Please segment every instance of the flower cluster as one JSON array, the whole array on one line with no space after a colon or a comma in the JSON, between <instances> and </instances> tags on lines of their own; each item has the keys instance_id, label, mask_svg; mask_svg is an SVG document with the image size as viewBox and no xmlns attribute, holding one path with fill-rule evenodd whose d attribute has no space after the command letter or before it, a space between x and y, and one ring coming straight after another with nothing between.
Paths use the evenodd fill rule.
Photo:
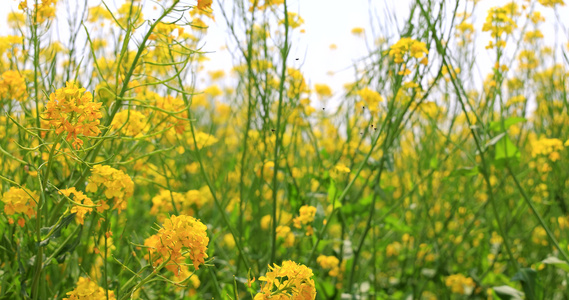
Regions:
<instances>
[{"instance_id":1,"label":"flower cluster","mask_svg":"<svg viewBox=\"0 0 569 300\"><path fill-rule=\"evenodd\" d=\"M292 261L283 261L282 267L275 264L274 267L269 266L270 271L265 274L267 275L259 277L259 281L264 282L261 287L261 291L255 295L254 300L262 300L266 299L277 300L293 299L298 300L311 300L316 298L316 291L314 282L312 278L313 274L312 270L304 265L298 264Z\"/></svg>"},{"instance_id":2,"label":"flower cluster","mask_svg":"<svg viewBox=\"0 0 569 300\"><path fill-rule=\"evenodd\" d=\"M417 59L421 59L420 63L424 65L428 65L428 59L426 56L429 52L427 48L425 43L407 37L402 38L396 43L390 47L389 54L394 60L395 63L399 64L403 64L403 69L399 73L399 75L407 75L412 72L406 68L405 62L411 57Z\"/></svg>"},{"instance_id":3,"label":"flower cluster","mask_svg":"<svg viewBox=\"0 0 569 300\"><path fill-rule=\"evenodd\" d=\"M560 157L559 151L563 150L564 148L563 142L561 140L553 138L552 139L546 138L541 138L531 142L532 150L532 157L536 157L540 155L548 156L551 161L557 161Z\"/></svg>"},{"instance_id":4,"label":"flower cluster","mask_svg":"<svg viewBox=\"0 0 569 300\"><path fill-rule=\"evenodd\" d=\"M302 228L302 225L306 226L306 235L309 236L313 234L313 229L311 225L311 224L314 220L317 209L313 206L305 205L301 207L299 211L300 215L297 217L293 219L294 226L297 228Z\"/></svg>"},{"instance_id":5,"label":"flower cluster","mask_svg":"<svg viewBox=\"0 0 569 300\"><path fill-rule=\"evenodd\" d=\"M538 2L544 6L553 7L554 7L557 5L563 6L565 5L564 0L538 0Z\"/></svg>"},{"instance_id":6,"label":"flower cluster","mask_svg":"<svg viewBox=\"0 0 569 300\"><path fill-rule=\"evenodd\" d=\"M49 101L44 112L44 118L48 121L49 125L54 126L56 135L66 131L68 134L66 139L69 141L73 140L73 145L75 149L81 148L84 142L76 136L79 134L86 136L96 136L100 134L99 124L102 117L100 110L102 103L93 101L93 97L90 92L86 92L85 88L80 88L74 83L67 82L64 88L57 89L55 93L51 93Z\"/></svg>"},{"instance_id":7,"label":"flower cluster","mask_svg":"<svg viewBox=\"0 0 569 300\"><path fill-rule=\"evenodd\" d=\"M198 149L201 149L215 144L219 140L214 136L200 131L196 131L195 133L195 137ZM195 149L195 147L192 135L190 133L185 136L187 137L190 148Z\"/></svg>"},{"instance_id":8,"label":"flower cluster","mask_svg":"<svg viewBox=\"0 0 569 300\"><path fill-rule=\"evenodd\" d=\"M114 204L113 209L118 209L119 214L124 209L126 209L127 203L127 199L133 195L134 189L134 183L130 177L121 171L106 165L97 165L91 170L92 174L86 189L87 192L97 192L99 186L104 187L104 193L107 199L114 199ZM106 201L102 200L97 210L101 212L109 208Z\"/></svg>"},{"instance_id":9,"label":"flower cluster","mask_svg":"<svg viewBox=\"0 0 569 300\"><path fill-rule=\"evenodd\" d=\"M5 204L4 208L4 212L8 215L13 215L17 213L23 213L29 217L32 217L35 213L34 209L36 205L39 198L36 192L30 191L26 189L11 187L8 191L3 194L2 200Z\"/></svg>"},{"instance_id":10,"label":"flower cluster","mask_svg":"<svg viewBox=\"0 0 569 300\"><path fill-rule=\"evenodd\" d=\"M334 256L329 256L321 255L317 258L317 262L323 269L328 270L330 270L328 274L333 277L337 277L339 275L340 271L339 263L339 259Z\"/></svg>"},{"instance_id":11,"label":"flower cluster","mask_svg":"<svg viewBox=\"0 0 569 300\"><path fill-rule=\"evenodd\" d=\"M375 114L379 112L380 104L380 103L384 101L383 97L376 91L373 90L366 87L365 88L358 90L357 93L361 98L365 104L365 108L366 106L372 114Z\"/></svg>"},{"instance_id":12,"label":"flower cluster","mask_svg":"<svg viewBox=\"0 0 569 300\"><path fill-rule=\"evenodd\" d=\"M34 4L35 14L34 18L37 18L37 23L42 23L46 20L51 19L55 16L57 0L41 0L41 4ZM24 0L19 3L19 9L24 10L24 11L28 9L28 5L27 0ZM36 3L36 1L33 2Z\"/></svg>"},{"instance_id":13,"label":"flower cluster","mask_svg":"<svg viewBox=\"0 0 569 300\"><path fill-rule=\"evenodd\" d=\"M68 298L63 298L63 300L94 300L105 299L116 300L115 296L113 291L108 291L108 297L107 299L106 291L88 278L80 277L77 283L76 288L72 291L67 293Z\"/></svg>"},{"instance_id":14,"label":"flower cluster","mask_svg":"<svg viewBox=\"0 0 569 300\"><path fill-rule=\"evenodd\" d=\"M351 172L350 168L349 168L342 163L338 163L338 164L331 168L329 174L332 179L337 180L344 178L346 177L344 175L348 174Z\"/></svg>"},{"instance_id":15,"label":"flower cluster","mask_svg":"<svg viewBox=\"0 0 569 300\"><path fill-rule=\"evenodd\" d=\"M14 99L22 103L27 97L26 85L25 78L18 71L8 70L3 73L0 77L0 97L7 99Z\"/></svg>"},{"instance_id":16,"label":"flower cluster","mask_svg":"<svg viewBox=\"0 0 569 300\"><path fill-rule=\"evenodd\" d=\"M456 274L446 277L445 283L447 287L451 288L452 293L464 295L470 295L472 292L475 286L473 279L469 277L465 277L464 275L460 274Z\"/></svg>"},{"instance_id":17,"label":"flower cluster","mask_svg":"<svg viewBox=\"0 0 569 300\"><path fill-rule=\"evenodd\" d=\"M151 260L154 266L166 263L166 268L178 276L180 271L180 267L184 262L186 258L190 258L195 269L199 269L199 266L204 263L208 256L206 252L209 239L206 232L207 228L203 223L193 217L184 215L176 216L173 215L164 222L158 233L146 239L144 245L148 247L149 254L144 258Z\"/></svg>"},{"instance_id":18,"label":"flower cluster","mask_svg":"<svg viewBox=\"0 0 569 300\"><path fill-rule=\"evenodd\" d=\"M124 110L117 113L113 119L111 126L116 130L120 130L120 134L121 133L127 136L132 136L136 137L140 136L144 133L149 129L149 125L147 121L147 116L140 112L135 110Z\"/></svg>"},{"instance_id":19,"label":"flower cluster","mask_svg":"<svg viewBox=\"0 0 569 300\"><path fill-rule=\"evenodd\" d=\"M152 207L149 214L158 215L157 219L162 222L165 218L166 214L174 211L173 205L176 205L176 208L180 210L180 212L186 215L194 215L194 206L199 209L208 202L209 202L211 193L207 187L197 190L190 190L185 193L173 192L164 189L158 194L152 198Z\"/></svg>"},{"instance_id":20,"label":"flower cluster","mask_svg":"<svg viewBox=\"0 0 569 300\"><path fill-rule=\"evenodd\" d=\"M93 210L90 206L94 206L94 204L90 198L89 198L80 191L77 191L74 186L73 188L63 189L58 192L68 198L69 198L73 195L72 203L73 201L75 205L71 209L71 213L76 213L76 219L77 223L84 225L84 216Z\"/></svg>"},{"instance_id":21,"label":"flower cluster","mask_svg":"<svg viewBox=\"0 0 569 300\"><path fill-rule=\"evenodd\" d=\"M502 40L502 33L511 34L514 28L517 28L515 21L511 18L514 14L513 7L509 6L503 7L495 7L489 10L486 20L482 28L483 32L489 31L491 33L491 37L497 40L495 46L492 40L488 44L487 49L495 47L501 48L505 47L506 43L505 40Z\"/></svg>"}]
</instances>

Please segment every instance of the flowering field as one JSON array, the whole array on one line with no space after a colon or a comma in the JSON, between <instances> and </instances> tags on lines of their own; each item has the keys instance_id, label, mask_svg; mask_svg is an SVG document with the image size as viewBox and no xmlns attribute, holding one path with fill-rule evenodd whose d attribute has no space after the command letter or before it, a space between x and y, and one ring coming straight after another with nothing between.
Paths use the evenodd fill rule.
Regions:
<instances>
[{"instance_id":1,"label":"flowering field","mask_svg":"<svg viewBox=\"0 0 569 300\"><path fill-rule=\"evenodd\" d=\"M8 33L0 37L0 299L546 299L569 298L569 162L569 66L567 30L557 12L564 0L520 0L479 12L478 1L412 1L403 27L393 33L352 29L354 35L373 39L368 54L354 64L353 81L341 87L311 82L290 52L303 32L303 19L286 0L237 0L212 5L212 0L126 1L116 6L89 1L23 0L0 26ZM213 22L227 24L227 40L234 64L225 70L206 69L208 54L201 49ZM490 65L479 64L481 50L492 59ZM149 6L158 17L147 18L142 11ZM540 28L556 28L554 40L551 33ZM474 15L484 20L477 27Z\"/></svg>"}]
</instances>

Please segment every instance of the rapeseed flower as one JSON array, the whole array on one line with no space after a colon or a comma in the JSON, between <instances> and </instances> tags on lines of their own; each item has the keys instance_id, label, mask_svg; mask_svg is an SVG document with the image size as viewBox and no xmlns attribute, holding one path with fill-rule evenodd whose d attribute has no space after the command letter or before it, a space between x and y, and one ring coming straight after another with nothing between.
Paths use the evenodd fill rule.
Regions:
<instances>
[{"instance_id":1,"label":"rapeseed flower","mask_svg":"<svg viewBox=\"0 0 569 300\"><path fill-rule=\"evenodd\" d=\"M94 204L90 198L89 198L80 191L77 191L75 187L59 190L59 193L69 198L73 195L74 196L72 200L75 204L71 209L70 213L76 213L76 219L77 223L83 225L84 221L85 215L93 210L90 206L94 206Z\"/></svg>"},{"instance_id":2,"label":"rapeseed flower","mask_svg":"<svg viewBox=\"0 0 569 300\"><path fill-rule=\"evenodd\" d=\"M24 213L26 216L31 217L35 215L35 208L39 197L36 192L20 188L12 187L2 195L2 200L5 204L4 211L6 215L13 215L19 213Z\"/></svg>"},{"instance_id":3,"label":"rapeseed flower","mask_svg":"<svg viewBox=\"0 0 569 300\"><path fill-rule=\"evenodd\" d=\"M103 288L99 286L94 282L89 279L84 277L80 277L77 283L76 288L72 291L67 293L68 297L62 300L92 300L107 299L114 300L116 299L113 291L108 291L108 299L106 293L106 292Z\"/></svg>"},{"instance_id":4,"label":"rapeseed flower","mask_svg":"<svg viewBox=\"0 0 569 300\"><path fill-rule=\"evenodd\" d=\"M0 97L7 99L13 99L22 102L26 100L27 96L25 77L21 75L18 71L8 70L3 73L0 77Z\"/></svg>"},{"instance_id":5,"label":"rapeseed flower","mask_svg":"<svg viewBox=\"0 0 569 300\"><path fill-rule=\"evenodd\" d=\"M124 209L126 209L127 203L127 199L133 195L134 189L134 183L130 177L121 171L105 165L95 165L92 170L92 174L88 181L90 181L86 188L86 192L97 192L98 188L101 187L105 189L103 191L107 199L114 199L113 209L118 209L119 214ZM97 207L100 213L109 207L105 201L101 200L101 206Z\"/></svg>"},{"instance_id":6,"label":"rapeseed flower","mask_svg":"<svg viewBox=\"0 0 569 300\"><path fill-rule=\"evenodd\" d=\"M167 262L165 267L177 276L179 275L180 267L187 258L191 259L195 269L199 269L200 265L204 264L205 260L208 256L206 252L209 239L206 232L207 228L203 223L193 217L183 215L177 216L173 215L164 222L158 233L146 239L144 245L148 247L149 254L144 257L151 261L154 266Z\"/></svg>"},{"instance_id":7,"label":"rapeseed flower","mask_svg":"<svg viewBox=\"0 0 569 300\"><path fill-rule=\"evenodd\" d=\"M472 292L475 285L473 279L469 277L465 277L464 275L460 274L455 274L447 277L445 281L446 286L451 288L452 293L464 295L470 295Z\"/></svg>"},{"instance_id":8,"label":"rapeseed flower","mask_svg":"<svg viewBox=\"0 0 569 300\"><path fill-rule=\"evenodd\" d=\"M294 226L297 228L302 228L302 226L306 226L306 235L309 236L313 234L313 229L311 225L311 224L314 220L317 209L313 206L305 205L301 207L299 211L300 215L297 217L293 219Z\"/></svg>"},{"instance_id":9,"label":"rapeseed flower","mask_svg":"<svg viewBox=\"0 0 569 300\"><path fill-rule=\"evenodd\" d=\"M83 141L77 137L79 133L85 136L96 136L100 134L99 124L102 117L101 109L102 103L93 101L93 95L89 92L85 92L86 88L79 88L74 82L67 82L64 88L57 89L55 93L51 93L49 101L43 114L49 125L54 126L56 135L67 131L68 134L66 139L73 142L74 149L78 149L82 147Z\"/></svg>"},{"instance_id":10,"label":"rapeseed flower","mask_svg":"<svg viewBox=\"0 0 569 300\"><path fill-rule=\"evenodd\" d=\"M259 277L259 281L263 282L259 293L255 295L254 300L262 300L266 299L277 300L284 300L288 299L301 300L311 300L316 298L316 293L315 284L312 278L313 277L313 273L311 269L305 266L289 260L282 263L282 267L275 264L273 267L269 266L269 271L263 276Z\"/></svg>"}]
</instances>

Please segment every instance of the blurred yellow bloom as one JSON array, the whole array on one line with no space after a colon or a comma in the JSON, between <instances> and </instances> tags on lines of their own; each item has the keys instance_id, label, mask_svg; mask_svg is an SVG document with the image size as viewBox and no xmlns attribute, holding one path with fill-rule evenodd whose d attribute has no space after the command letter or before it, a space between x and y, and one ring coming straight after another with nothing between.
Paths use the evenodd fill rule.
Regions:
<instances>
[{"instance_id":1,"label":"blurred yellow bloom","mask_svg":"<svg viewBox=\"0 0 569 300\"><path fill-rule=\"evenodd\" d=\"M25 189L13 187L10 187L10 189L2 195L2 201L5 205L4 207L4 211L6 215L13 215L17 213L23 213L29 217L35 216L35 209L37 201L39 201L39 197L36 192Z\"/></svg>"},{"instance_id":2,"label":"blurred yellow bloom","mask_svg":"<svg viewBox=\"0 0 569 300\"><path fill-rule=\"evenodd\" d=\"M447 277L445 281L446 286L451 288L451 291L456 294L466 295L470 295L476 285L475 284L472 278L463 276L462 274L455 274Z\"/></svg>"},{"instance_id":3,"label":"blurred yellow bloom","mask_svg":"<svg viewBox=\"0 0 569 300\"><path fill-rule=\"evenodd\" d=\"M72 291L67 293L68 298L63 298L63 300L96 300L105 299L116 300L115 296L113 291L108 291L108 298L105 290L94 282L89 279L84 277L80 277L77 283L76 288Z\"/></svg>"}]
</instances>

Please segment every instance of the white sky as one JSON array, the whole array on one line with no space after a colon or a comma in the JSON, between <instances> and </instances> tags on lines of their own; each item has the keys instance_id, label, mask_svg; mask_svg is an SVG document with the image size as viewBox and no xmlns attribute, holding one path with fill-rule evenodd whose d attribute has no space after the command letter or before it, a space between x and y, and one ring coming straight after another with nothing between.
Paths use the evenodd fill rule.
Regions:
<instances>
[{"instance_id":1,"label":"white sky","mask_svg":"<svg viewBox=\"0 0 569 300\"><path fill-rule=\"evenodd\" d=\"M343 84L354 80L354 70L350 67L353 62L367 53L365 40L351 35L351 29L355 27L365 27L368 43L373 44L373 40L371 36L370 11L379 16L382 23L389 25L390 30L397 32L397 24L392 20L386 19L386 11L394 12L399 22L405 20L408 15L410 5L413 0L288 0L289 6L289 11L298 12L305 22L302 27L306 33L298 35L300 40L294 40L290 63L300 66L310 84L319 83L326 83L340 96ZM206 68L211 70L220 69L229 70L233 64L227 50L222 50L226 42L231 40L221 13L219 12L218 1L214 0L214 12L217 22L211 24L207 34L204 39L205 44L204 51L215 51L209 55L210 61L206 63ZM483 49L490 37L488 33L482 33L481 28L489 8L506 4L509 0L481 0L474 15L475 20L474 24L478 35L479 54L477 58L481 70L490 70L492 51ZM555 32L552 25L557 23L552 9L537 5L537 9L545 16L549 27L542 26L546 44L552 44L555 39ZM16 10L19 0L0 0L1 7L10 9L0 9L0 34L6 34L6 16L9 11ZM154 4L148 0L145 9L145 18L150 19L154 13L151 8ZM560 16L569 16L569 7L565 6L557 11ZM118 7L124 0L107 0L111 7ZM101 0L87 0L90 6L97 5ZM333 43L337 45L337 50L331 51L328 46ZM564 45L568 41L566 36L559 39ZM521 6L526 0L516 0ZM334 76L327 75L329 71L335 72ZM66 17L68 13L64 13L57 16ZM565 19L561 21L567 25L569 21ZM233 0L218 0L226 3ZM61 6L65 0L59 0ZM378 20L373 20L375 27ZM298 57L299 61L293 60ZM76 0L66 0L71 2ZM446 0L450 2L455 0Z\"/></svg>"}]
</instances>

